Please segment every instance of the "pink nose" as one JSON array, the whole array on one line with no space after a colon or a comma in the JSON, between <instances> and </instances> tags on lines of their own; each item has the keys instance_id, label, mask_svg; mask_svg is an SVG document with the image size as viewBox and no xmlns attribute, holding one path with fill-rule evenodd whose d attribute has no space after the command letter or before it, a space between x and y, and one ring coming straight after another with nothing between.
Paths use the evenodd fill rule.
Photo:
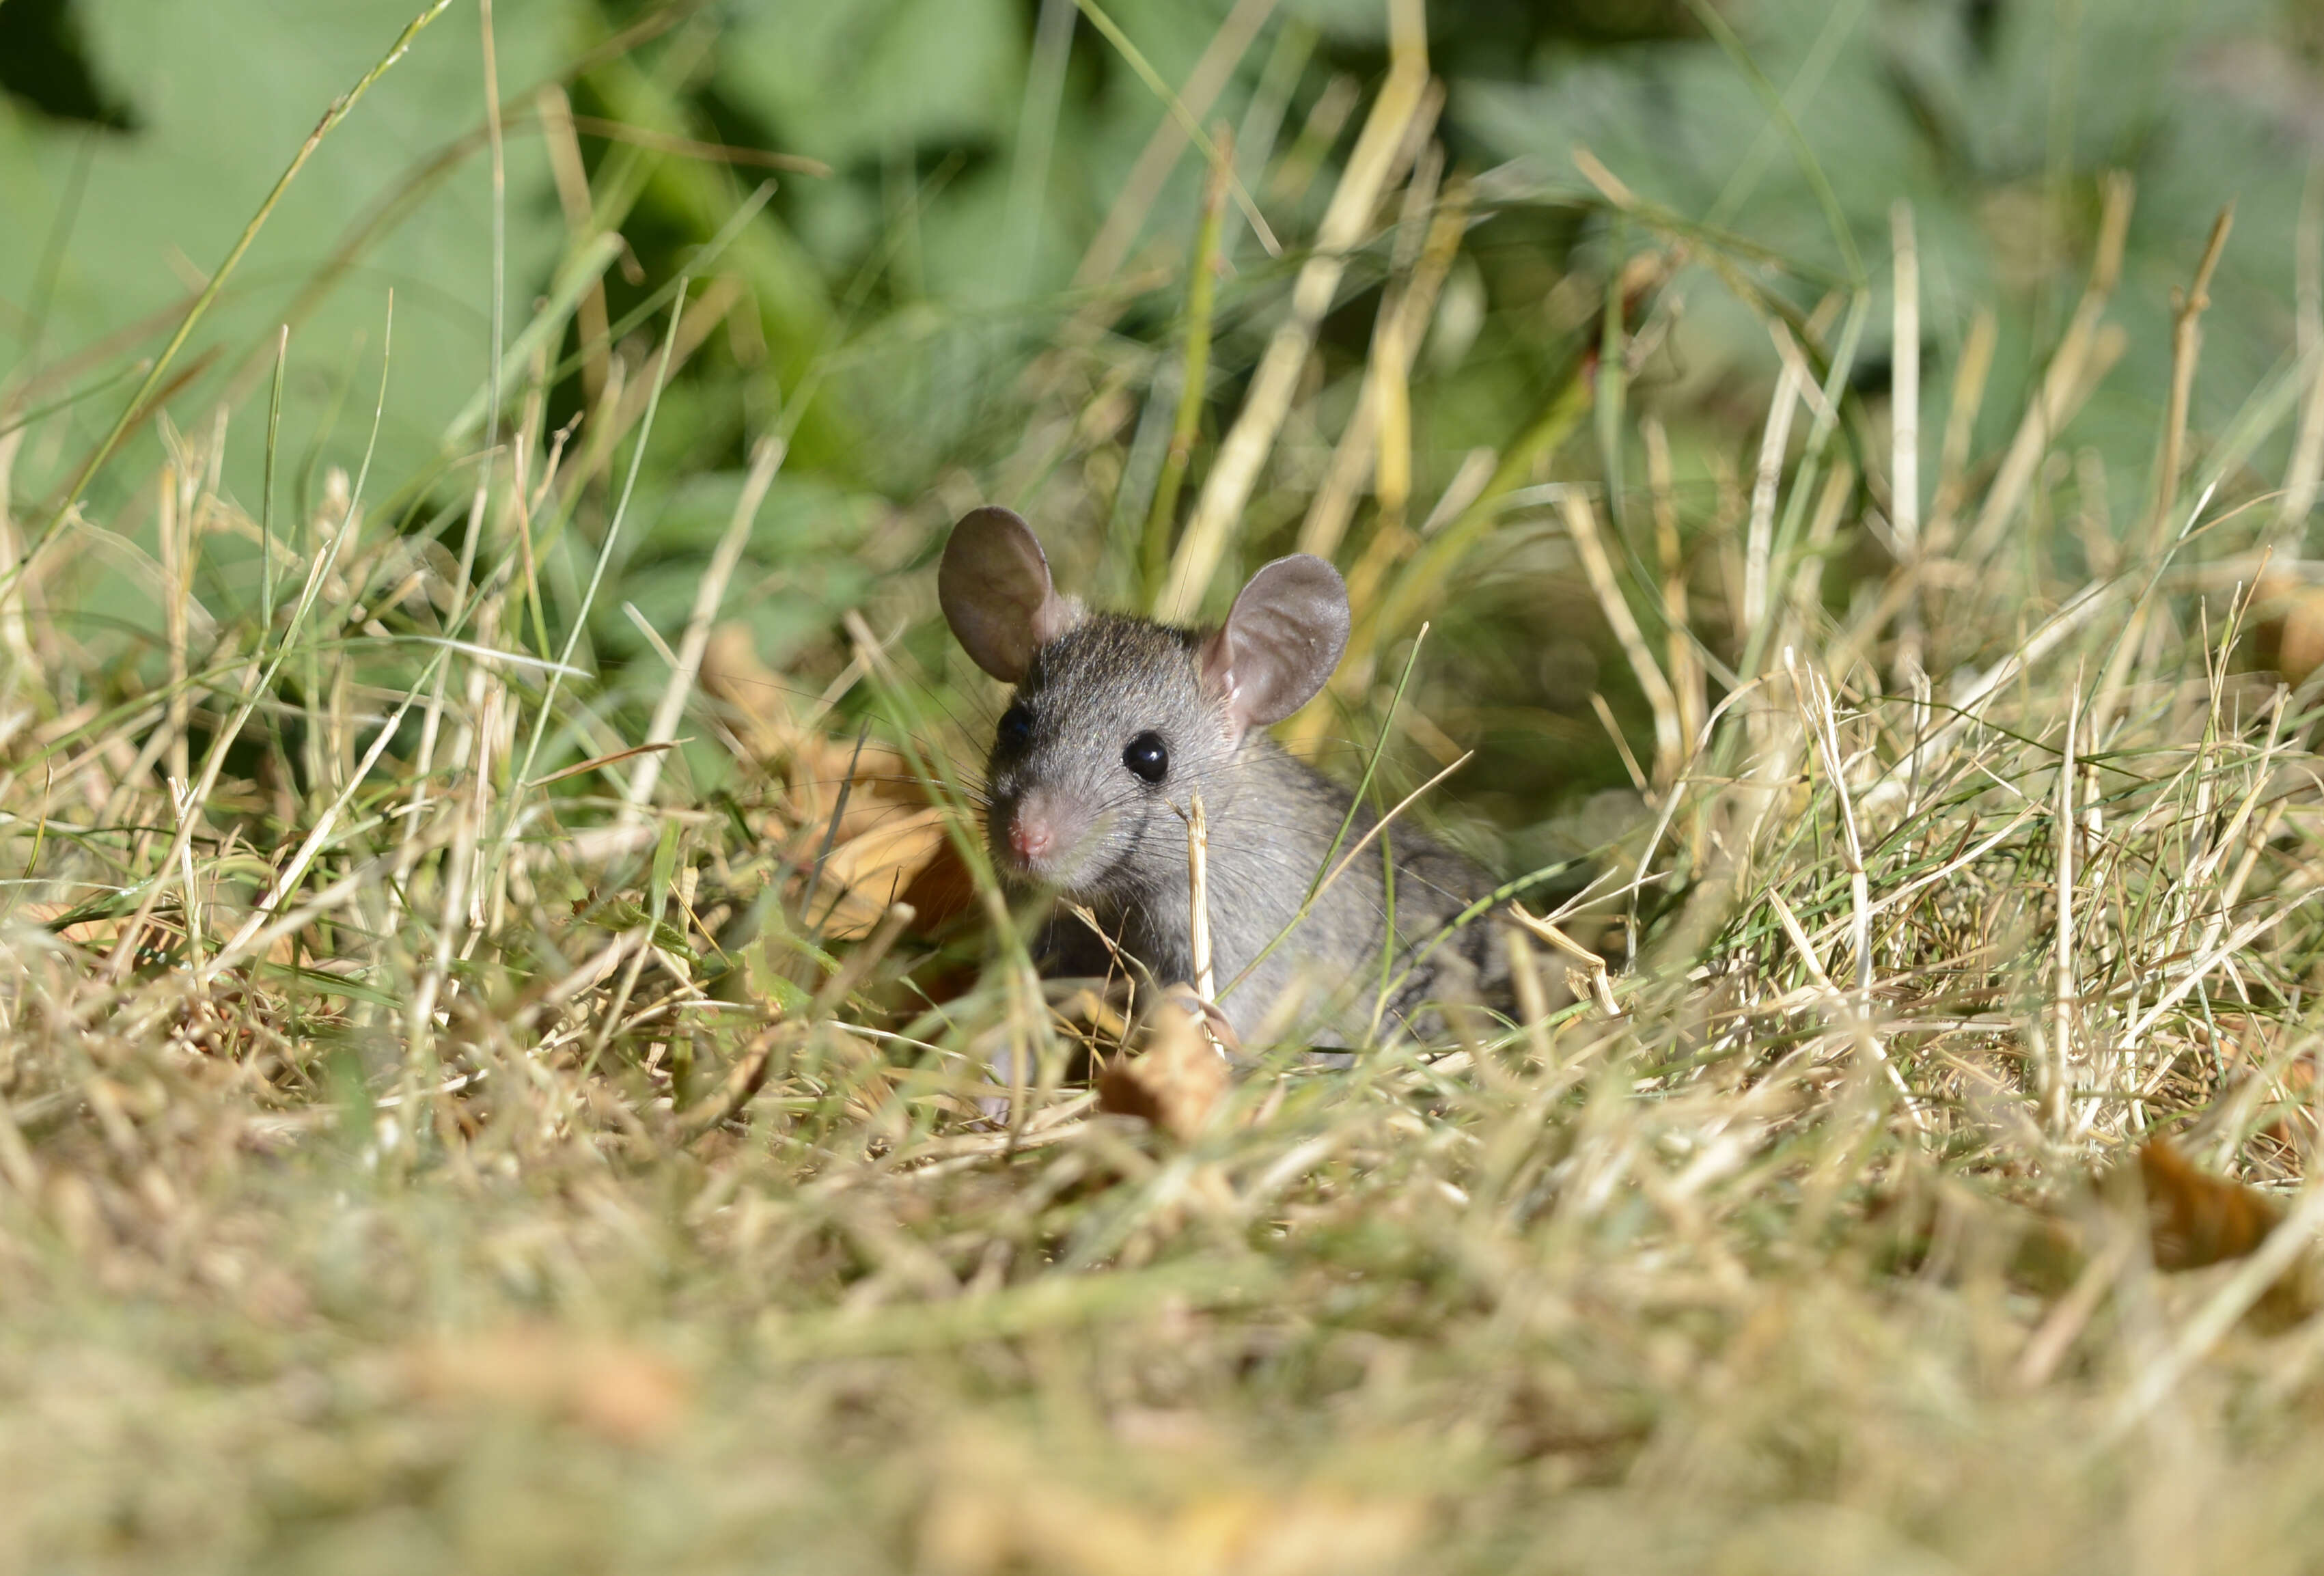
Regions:
<instances>
[{"instance_id":1,"label":"pink nose","mask_svg":"<svg viewBox=\"0 0 2324 1576\"><path fill-rule=\"evenodd\" d=\"M1010 848L1019 859L1029 862L1039 860L1050 853L1056 843L1056 832L1047 818L1020 806L1010 821L1008 836Z\"/></svg>"}]
</instances>

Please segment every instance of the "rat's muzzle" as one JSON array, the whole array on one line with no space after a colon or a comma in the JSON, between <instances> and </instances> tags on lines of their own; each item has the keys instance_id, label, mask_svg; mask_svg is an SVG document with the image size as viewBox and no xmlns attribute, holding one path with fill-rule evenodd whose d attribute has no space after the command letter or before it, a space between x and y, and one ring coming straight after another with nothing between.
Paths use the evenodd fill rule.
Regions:
<instances>
[{"instance_id":1,"label":"rat's muzzle","mask_svg":"<svg viewBox=\"0 0 2324 1576\"><path fill-rule=\"evenodd\" d=\"M1080 863L1089 830L1084 818L1072 814L1052 793L1036 787L1013 800L994 805L989 839L995 858L1005 871L1024 880L1046 885L1065 885Z\"/></svg>"},{"instance_id":2,"label":"rat's muzzle","mask_svg":"<svg viewBox=\"0 0 2324 1576\"><path fill-rule=\"evenodd\" d=\"M1029 866L1043 862L1056 844L1055 826L1045 818L1027 814L1021 810L1011 818L1008 834L1009 848L1019 862Z\"/></svg>"}]
</instances>

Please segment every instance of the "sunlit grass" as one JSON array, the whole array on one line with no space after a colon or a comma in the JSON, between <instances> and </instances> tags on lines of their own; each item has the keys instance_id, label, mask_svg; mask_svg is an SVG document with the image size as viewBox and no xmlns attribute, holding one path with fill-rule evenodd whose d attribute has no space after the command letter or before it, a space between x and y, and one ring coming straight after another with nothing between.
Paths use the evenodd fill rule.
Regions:
<instances>
[{"instance_id":1,"label":"sunlit grass","mask_svg":"<svg viewBox=\"0 0 2324 1576\"><path fill-rule=\"evenodd\" d=\"M2264 477L2251 456L2324 406L2311 346L2207 438L2176 401L2143 530L2089 554L2022 550L2100 490L2057 435L2098 357L2122 226L2107 223L2052 382L1993 456L1954 444L1901 513L1895 410L1973 431L1980 383L1954 364L1875 411L1850 387L1868 315L1919 313L1908 221L1879 288L1791 303L1799 278L1733 256L1787 360L1742 459L1665 425L1628 379L1684 259L1643 207L1589 356L1547 372L1503 442L1416 482L1414 350L1473 195L1431 157L1388 162L1420 101L1410 58L1359 114L1379 118L1334 234L1388 274L1359 423L1299 375L1332 293L1285 302L1256 376L1214 445L1157 369L1216 355L1206 273L1172 283L1185 320L1130 379L1122 345L1077 329L1025 352L1023 432L954 490L978 495L1081 466L1073 539L1097 543L1108 465L1119 530L1076 568L1194 607L1224 566L1311 540L1349 572L1359 635L1334 690L1285 732L1395 802L1459 753L1486 566L1596 630L1628 686L1602 715L1631 779L1528 901L1575 949L1532 949L1524 1016L1442 1044L1382 1043L1338 1073L1263 1045L1188 1137L1101 1112L1065 1070L1105 1013L1035 981L967 812L990 699L934 641L929 548L964 498L907 499L859 546L833 529L756 584L744 563L805 416L767 410L676 622L622 613L663 445L698 396L672 374L725 320L705 307L767 193L724 213L695 266L597 336L573 333L619 248L584 233L427 483L327 469L306 519L271 491L255 518L222 482L224 446L262 428L268 477L288 467L265 405L179 413L123 532L60 504L54 540L0 599L0 1561L34 1570L435 1568L1153 1572L2305 1570L2324 1536L2316 1267L2252 1259L2190 1273L2098 1178L2154 1135L2317 1222L2303 1179L2317 1138L2314 686L2278 681L2317 615L2276 493L2315 494L2318 446ZM729 621L855 555L885 572L872 594L781 672ZM116 629L81 558L106 551L153 594L152 628ZM997 1121L986 1068L1017 1049L1039 1071ZM1210 268L1229 189L1169 250ZM1280 455L1326 433L1322 505ZM569 430L548 415L572 379L592 390ZM1129 392L1162 400L1142 458ZM605 629L634 630L643 657L604 660ZM1319 262L1281 214L1292 278ZM9 561L41 535L18 502Z\"/></svg>"}]
</instances>

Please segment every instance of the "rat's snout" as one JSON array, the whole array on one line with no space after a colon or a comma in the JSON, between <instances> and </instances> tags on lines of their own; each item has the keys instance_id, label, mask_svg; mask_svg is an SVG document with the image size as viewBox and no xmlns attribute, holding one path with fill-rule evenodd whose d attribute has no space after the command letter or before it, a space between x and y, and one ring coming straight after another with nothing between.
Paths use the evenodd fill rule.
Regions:
<instances>
[{"instance_id":1,"label":"rat's snout","mask_svg":"<svg viewBox=\"0 0 2324 1576\"><path fill-rule=\"evenodd\" d=\"M1044 814L1038 813L1030 804L1020 804L1015 813L1010 816L1007 835L1010 847L1020 862L1031 865L1043 861L1056 846L1056 833L1053 821Z\"/></svg>"},{"instance_id":2,"label":"rat's snout","mask_svg":"<svg viewBox=\"0 0 2324 1576\"><path fill-rule=\"evenodd\" d=\"M1002 863L1021 875L1045 881L1058 879L1086 828L1069 815L1069 806L1047 788L1036 787L1008 804L995 806L991 843Z\"/></svg>"}]
</instances>

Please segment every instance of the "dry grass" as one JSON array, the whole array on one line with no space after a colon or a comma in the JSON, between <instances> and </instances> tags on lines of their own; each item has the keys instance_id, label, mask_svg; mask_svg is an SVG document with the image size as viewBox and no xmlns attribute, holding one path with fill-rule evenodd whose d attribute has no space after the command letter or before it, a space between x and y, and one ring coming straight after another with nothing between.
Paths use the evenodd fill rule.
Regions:
<instances>
[{"instance_id":1,"label":"dry grass","mask_svg":"<svg viewBox=\"0 0 2324 1576\"><path fill-rule=\"evenodd\" d=\"M1657 714L1644 820L1592 858L1595 886L1551 918L1617 962L1610 1016L1588 979L1540 954L1527 1018L1453 1046L1385 1045L1336 1074L1269 1046L1184 1138L1107 1115L1060 1079L1074 1032L1028 972L946 777L971 749L947 695L874 635L927 616L928 587L899 583L825 669L771 675L716 624L733 559L783 452L770 440L667 668L647 684L595 677L569 609L617 552L667 367L717 325L672 311L656 350L611 363L570 441L545 430L542 364L509 366L511 415L438 540L390 519L368 481L335 474L312 520L257 521L218 486L226 417L169 442L150 552L75 516L0 605L0 1569L1056 1571L1062 1572L2301 1571L2324 1544L2324 1326L2312 1298L2266 1298L2275 1259L2175 1275L2087 1182L2146 1136L2176 1132L2197 1166L2292 1194L2318 1140L2316 707L2247 659L2272 516L2244 460L2315 378L2297 366L2244 418L2166 497L2151 548L2061 585L1997 547L2022 508L2050 509L2049 427L2105 360L2103 258L2088 321L1993 475L1952 456L1930 513L1832 616L1823 560L1886 490L1840 443L1852 314L1773 323L1788 356L1759 496L1711 525L1698 565L1626 603L1622 523L1582 484L1527 491L1621 361L1571 381L1423 527L1385 509L1345 539L1363 637L1341 697L1361 717L1423 617L1458 619L1460 565L1562 521ZM1208 483L1173 573L1199 579L1227 553L1322 309L1307 302L1275 338L1290 371L1255 383L1234 475ZM160 664L86 631L69 545L108 542L156 591ZM1016 470L1100 425L1108 369L1086 344L1052 352ZM1439 178L1393 147L1415 106L1395 102L1340 226L1418 226L1394 182ZM271 622L196 595L203 556L232 539L268 545L281 589ZM1373 358L1380 475L1406 477L1407 342ZM1041 1072L1000 1128L978 1116L985 1064L1019 1048ZM585 585L539 589L550 543L585 525L601 545Z\"/></svg>"}]
</instances>

